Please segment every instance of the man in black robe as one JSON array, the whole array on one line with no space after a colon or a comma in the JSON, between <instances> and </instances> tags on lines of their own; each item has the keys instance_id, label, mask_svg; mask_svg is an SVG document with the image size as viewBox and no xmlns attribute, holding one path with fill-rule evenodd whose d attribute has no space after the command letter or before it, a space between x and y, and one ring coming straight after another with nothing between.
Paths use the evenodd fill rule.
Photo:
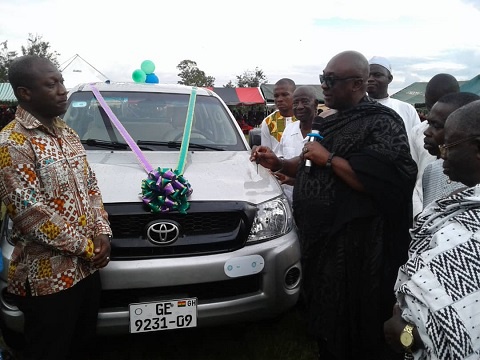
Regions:
<instances>
[{"instance_id":1,"label":"man in black robe","mask_svg":"<svg viewBox=\"0 0 480 360\"><path fill-rule=\"evenodd\" d=\"M302 247L303 265L303 299L308 317L309 329L318 341L320 359L384 359L383 322L390 317L395 300L393 288L399 266L406 260L411 222L411 199L417 171L416 165L410 155L408 140L403 122L397 113L369 98L366 94L369 66L367 59L360 52L346 51L335 55L328 63L320 78L326 106L337 111L325 118L317 118L311 129L318 129L322 138L307 143L299 157L287 160L278 159L268 148L260 147L253 151L251 159L272 170L296 177L293 196L293 209ZM304 165L306 160L311 162L311 166Z\"/></svg>"}]
</instances>

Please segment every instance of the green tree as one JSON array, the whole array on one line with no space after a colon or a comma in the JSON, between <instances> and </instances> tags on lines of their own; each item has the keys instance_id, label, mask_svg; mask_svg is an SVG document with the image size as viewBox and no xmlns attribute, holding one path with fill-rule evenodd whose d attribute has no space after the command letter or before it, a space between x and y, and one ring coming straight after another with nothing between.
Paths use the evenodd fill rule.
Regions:
<instances>
[{"instance_id":1,"label":"green tree","mask_svg":"<svg viewBox=\"0 0 480 360\"><path fill-rule=\"evenodd\" d=\"M23 55L37 55L49 59L55 66L59 67L60 65L58 62L57 58L60 54L56 51L50 52L50 43L42 40L43 37L41 35L29 33L29 36L27 40L27 47L22 46L21 49Z\"/></svg>"},{"instance_id":2,"label":"green tree","mask_svg":"<svg viewBox=\"0 0 480 360\"><path fill-rule=\"evenodd\" d=\"M232 81L231 79L228 83L223 86L223 87L228 88L235 88L235 84L232 83Z\"/></svg>"},{"instance_id":3,"label":"green tree","mask_svg":"<svg viewBox=\"0 0 480 360\"><path fill-rule=\"evenodd\" d=\"M42 36L37 34L35 35L30 33L27 42L27 46L21 46L22 55L37 55L48 59L59 68L59 63L57 58L60 54L58 52L50 50L50 43L42 40ZM11 63L18 55L18 51L9 51L8 46L8 40L0 43L0 82L8 82L8 69Z\"/></svg>"},{"instance_id":4,"label":"green tree","mask_svg":"<svg viewBox=\"0 0 480 360\"><path fill-rule=\"evenodd\" d=\"M187 60L183 60L176 66L181 72L177 75L182 79L177 83L179 84L202 87L213 87L214 85L215 78L211 76L206 76L205 72L199 69L195 61Z\"/></svg>"},{"instance_id":5,"label":"green tree","mask_svg":"<svg viewBox=\"0 0 480 360\"><path fill-rule=\"evenodd\" d=\"M9 51L8 48L8 41L3 41L5 42L0 43L0 82L8 82L8 69L11 63L16 56L17 58L17 52L15 51Z\"/></svg>"},{"instance_id":6,"label":"green tree","mask_svg":"<svg viewBox=\"0 0 480 360\"><path fill-rule=\"evenodd\" d=\"M268 80L266 76L263 72L263 70L262 70L257 67L256 67L254 71L244 71L242 75L238 75L236 76L237 80L237 86L240 87L259 87L260 85L268 82Z\"/></svg>"}]
</instances>

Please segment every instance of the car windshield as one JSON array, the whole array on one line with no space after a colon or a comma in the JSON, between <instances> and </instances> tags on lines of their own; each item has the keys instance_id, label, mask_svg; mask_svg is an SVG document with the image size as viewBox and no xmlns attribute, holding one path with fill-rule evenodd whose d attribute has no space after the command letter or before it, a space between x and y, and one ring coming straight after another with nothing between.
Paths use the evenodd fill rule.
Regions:
<instances>
[{"instance_id":1,"label":"car windshield","mask_svg":"<svg viewBox=\"0 0 480 360\"><path fill-rule=\"evenodd\" d=\"M165 146L165 144L182 141L189 100L189 94L179 94L147 92L111 92L103 91L102 95L108 105L126 130L137 144L148 144L149 150L178 151L179 146ZM212 96L197 96L196 100L190 139L190 145L205 145L196 147L191 146L191 149L206 151L219 150L245 150L242 134L235 128L233 119L218 99ZM118 146L127 142L112 123L92 92L83 91L70 94L68 109L63 118L79 135L86 149L97 149L108 144L112 149L130 151L129 146Z\"/></svg>"}]
</instances>

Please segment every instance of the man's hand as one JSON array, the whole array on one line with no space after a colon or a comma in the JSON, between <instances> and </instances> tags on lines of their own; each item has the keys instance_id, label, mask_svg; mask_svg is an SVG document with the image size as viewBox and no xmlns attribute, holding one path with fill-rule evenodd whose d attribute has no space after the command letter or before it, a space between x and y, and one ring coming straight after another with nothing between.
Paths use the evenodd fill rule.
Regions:
<instances>
[{"instance_id":1,"label":"man's hand","mask_svg":"<svg viewBox=\"0 0 480 360\"><path fill-rule=\"evenodd\" d=\"M102 268L109 264L110 258L110 253L111 249L110 244L110 240L109 236L105 234L101 234L93 239L94 245L94 256L92 260L96 268Z\"/></svg>"},{"instance_id":2,"label":"man's hand","mask_svg":"<svg viewBox=\"0 0 480 360\"><path fill-rule=\"evenodd\" d=\"M330 152L322 145L316 141L311 142L306 142L302 151L304 161L305 160L311 160L311 162L319 166L325 166L327 162Z\"/></svg>"},{"instance_id":3,"label":"man's hand","mask_svg":"<svg viewBox=\"0 0 480 360\"><path fill-rule=\"evenodd\" d=\"M275 171L281 168L281 161L276 155L269 147L263 146L257 146L252 149L250 161L255 162L259 164L268 169Z\"/></svg>"},{"instance_id":4,"label":"man's hand","mask_svg":"<svg viewBox=\"0 0 480 360\"><path fill-rule=\"evenodd\" d=\"M295 178L291 177L288 176L280 172L273 172L272 174L279 180L280 184L292 185L293 186L295 182Z\"/></svg>"},{"instance_id":5,"label":"man's hand","mask_svg":"<svg viewBox=\"0 0 480 360\"><path fill-rule=\"evenodd\" d=\"M407 324L401 316L401 310L397 303L393 309L393 316L388 320L384 324L384 334L386 343L390 346L392 350L399 353L404 352L404 349L400 342L400 336L404 328Z\"/></svg>"}]
</instances>

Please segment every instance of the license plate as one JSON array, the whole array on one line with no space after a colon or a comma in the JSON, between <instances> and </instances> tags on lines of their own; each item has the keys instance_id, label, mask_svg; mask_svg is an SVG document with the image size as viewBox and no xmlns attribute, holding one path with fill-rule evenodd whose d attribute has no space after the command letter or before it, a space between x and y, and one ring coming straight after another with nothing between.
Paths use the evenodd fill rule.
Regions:
<instances>
[{"instance_id":1,"label":"license plate","mask_svg":"<svg viewBox=\"0 0 480 360\"><path fill-rule=\"evenodd\" d=\"M130 324L130 333L136 333L186 328L197 327L197 298L188 298L158 302L152 302L129 304Z\"/></svg>"}]
</instances>

